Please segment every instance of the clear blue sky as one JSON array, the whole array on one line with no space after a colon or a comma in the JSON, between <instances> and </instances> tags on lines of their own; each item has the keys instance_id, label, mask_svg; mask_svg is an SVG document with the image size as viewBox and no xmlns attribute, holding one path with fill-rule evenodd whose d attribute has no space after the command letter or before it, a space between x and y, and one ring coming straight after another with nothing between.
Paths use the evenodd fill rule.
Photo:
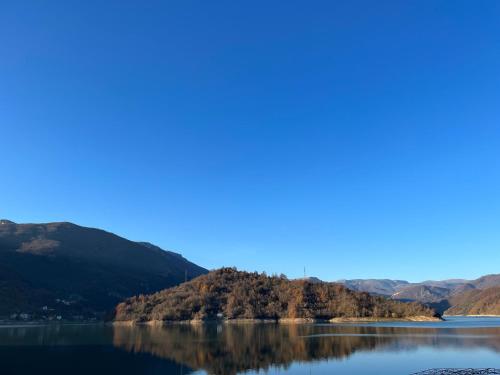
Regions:
<instances>
[{"instance_id":1,"label":"clear blue sky","mask_svg":"<svg viewBox=\"0 0 500 375\"><path fill-rule=\"evenodd\" d=\"M500 271L500 1L198 1L11 1L2 1L0 17L0 216L19 222L71 221L84 225L103 228L134 240L146 240L181 253L207 268L228 266L298 277L306 265L308 274L325 279L383 277L417 280L476 276Z\"/></svg>"}]
</instances>

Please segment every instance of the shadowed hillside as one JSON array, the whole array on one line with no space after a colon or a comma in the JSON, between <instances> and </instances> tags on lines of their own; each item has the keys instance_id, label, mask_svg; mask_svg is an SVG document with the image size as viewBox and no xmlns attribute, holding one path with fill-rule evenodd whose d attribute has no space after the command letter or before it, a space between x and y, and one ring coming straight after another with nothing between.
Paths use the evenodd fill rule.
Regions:
<instances>
[{"instance_id":1,"label":"shadowed hillside","mask_svg":"<svg viewBox=\"0 0 500 375\"><path fill-rule=\"evenodd\" d=\"M188 261L178 254L162 250L154 245L134 242L102 230L83 227L70 223L26 224L16 224L2 219L0 223L0 316L23 312L39 316L101 313L114 307L119 301L136 294L154 292L183 282L186 276L190 279L206 272L206 270Z\"/></svg>"}]
</instances>

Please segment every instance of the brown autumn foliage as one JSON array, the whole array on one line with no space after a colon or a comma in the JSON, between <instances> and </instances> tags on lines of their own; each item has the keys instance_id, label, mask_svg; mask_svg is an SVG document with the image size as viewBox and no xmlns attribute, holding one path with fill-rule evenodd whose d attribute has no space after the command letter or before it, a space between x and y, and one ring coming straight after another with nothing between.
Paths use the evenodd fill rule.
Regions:
<instances>
[{"instance_id":1,"label":"brown autumn foliage","mask_svg":"<svg viewBox=\"0 0 500 375\"><path fill-rule=\"evenodd\" d=\"M401 318L413 316L435 316L435 311L418 303L407 303L399 302L361 292L356 292L336 283L314 283L304 280L289 280L283 276L268 276L263 274L238 271L233 268L222 268L175 287L150 295L142 295L128 299L115 308L115 321L169 321L227 319L282 319L286 318L329 319L338 317L355 318L373 317L378 318Z\"/></svg>"},{"instance_id":2,"label":"brown autumn foliage","mask_svg":"<svg viewBox=\"0 0 500 375\"><path fill-rule=\"evenodd\" d=\"M450 300L452 307L445 311L447 315L500 315L500 287L492 287L482 290L474 289L460 294L453 297Z\"/></svg>"}]
</instances>

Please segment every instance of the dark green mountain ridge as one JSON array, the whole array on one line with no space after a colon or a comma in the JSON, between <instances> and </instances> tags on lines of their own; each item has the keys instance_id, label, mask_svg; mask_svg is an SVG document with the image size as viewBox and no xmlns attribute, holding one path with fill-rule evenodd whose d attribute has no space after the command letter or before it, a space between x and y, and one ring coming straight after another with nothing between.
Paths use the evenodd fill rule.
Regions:
<instances>
[{"instance_id":1,"label":"dark green mountain ridge","mask_svg":"<svg viewBox=\"0 0 500 375\"><path fill-rule=\"evenodd\" d=\"M151 293L178 284L208 271L188 261L179 254L164 250L151 244L131 241L100 229L83 227L67 222L36 224L17 224L7 220L0 220L0 317L22 312L35 315L73 314L102 314L127 297L142 293Z\"/></svg>"}]
</instances>

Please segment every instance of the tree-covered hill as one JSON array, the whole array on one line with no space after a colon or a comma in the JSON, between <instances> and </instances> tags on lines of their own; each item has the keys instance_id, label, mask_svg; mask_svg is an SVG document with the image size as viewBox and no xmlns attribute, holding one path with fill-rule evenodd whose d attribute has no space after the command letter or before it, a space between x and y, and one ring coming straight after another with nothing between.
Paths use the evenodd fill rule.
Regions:
<instances>
[{"instance_id":1,"label":"tree-covered hill","mask_svg":"<svg viewBox=\"0 0 500 375\"><path fill-rule=\"evenodd\" d=\"M269 276L265 274L242 272L232 268L222 268L172 288L150 295L142 295L128 299L116 307L115 321L168 321L226 319L296 319L369 318L402 318L420 316L435 317L435 311L418 303L405 303L371 295L363 292L356 292L336 283L312 283L305 280L289 280L283 276Z\"/></svg>"}]
</instances>

